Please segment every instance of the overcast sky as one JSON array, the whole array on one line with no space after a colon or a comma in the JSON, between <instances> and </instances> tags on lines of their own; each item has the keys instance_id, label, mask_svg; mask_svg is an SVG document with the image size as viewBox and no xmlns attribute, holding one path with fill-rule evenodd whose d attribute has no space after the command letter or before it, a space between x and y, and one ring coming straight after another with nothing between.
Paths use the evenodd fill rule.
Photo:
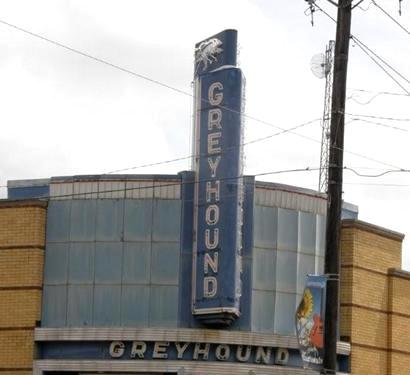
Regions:
<instances>
[{"instance_id":1,"label":"overcast sky","mask_svg":"<svg viewBox=\"0 0 410 375\"><path fill-rule=\"evenodd\" d=\"M314 28L305 14L307 3L302 0L281 1L263 0L192 0L156 1L62 0L38 1L0 0L0 20L15 25L186 92L190 93L193 73L193 51L195 43L226 28L236 28L239 34L240 64L246 77L246 111L248 115L282 128L290 128L322 116L325 81L315 77L310 70L310 61L313 55L324 52L326 44L335 37L335 24L320 11L314 12ZM115 69L0 24L0 98L1 102L0 185L5 186L8 180L80 174L97 174L190 155L192 98ZM409 140L410 121L364 118L373 122L353 121L346 125L344 165L362 174L376 175L387 170L410 169ZM344 200L359 205L359 219L410 235L410 173L389 173L381 177L361 177L347 170L344 175ZM399 86L352 42L349 61L347 113L401 119L410 119L410 96L375 94L380 92L405 93ZM245 174L254 174L281 170L319 167L321 129L318 121L295 131L310 139L287 133L245 147ZM395 77L406 90L410 91L410 36L369 1L365 0L353 13L352 33L394 67L405 78ZM316 189L318 184L318 171L264 176L260 179ZM403 16L398 16L398 0L378 0L379 4L405 27L410 30L410 5L403 1ZM246 142L275 133L279 129L248 118L246 122ZM179 162L130 170L126 173L176 173L190 167L187 159ZM407 238L402 267L410 271L410 246ZM336 9L325 0L317 3L335 17ZM0 197L5 197L6 189L1 187ZM346 122L358 117L347 116ZM372 92L353 91L354 88Z\"/></svg>"}]
</instances>

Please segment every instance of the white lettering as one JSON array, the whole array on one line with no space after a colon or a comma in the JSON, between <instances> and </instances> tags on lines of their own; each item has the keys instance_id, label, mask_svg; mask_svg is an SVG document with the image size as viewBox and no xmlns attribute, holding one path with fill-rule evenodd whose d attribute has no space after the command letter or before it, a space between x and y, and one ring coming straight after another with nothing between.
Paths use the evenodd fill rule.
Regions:
<instances>
[{"instance_id":1,"label":"white lettering","mask_svg":"<svg viewBox=\"0 0 410 375\"><path fill-rule=\"evenodd\" d=\"M213 109L209 110L208 117L208 130L212 131L215 127L217 129L222 129L221 123L222 117L222 111L218 108Z\"/></svg>"},{"instance_id":2,"label":"white lettering","mask_svg":"<svg viewBox=\"0 0 410 375\"><path fill-rule=\"evenodd\" d=\"M121 358L124 354L125 350L125 346L123 342L119 341L114 341L110 344L109 351L109 352L112 358Z\"/></svg>"},{"instance_id":3,"label":"white lettering","mask_svg":"<svg viewBox=\"0 0 410 375\"><path fill-rule=\"evenodd\" d=\"M213 193L216 202L218 202L220 198L220 181L216 179L215 184L212 188L212 182L210 181L207 182L206 187L206 198L207 202L211 202L212 195Z\"/></svg>"},{"instance_id":4,"label":"white lettering","mask_svg":"<svg viewBox=\"0 0 410 375\"><path fill-rule=\"evenodd\" d=\"M216 205L211 205L207 207L205 214L206 223L209 225L214 225L218 223L219 219L219 207Z\"/></svg>"},{"instance_id":5,"label":"white lettering","mask_svg":"<svg viewBox=\"0 0 410 375\"><path fill-rule=\"evenodd\" d=\"M216 273L218 272L218 252L215 252L214 254L214 258L211 258L211 256L209 253L205 253L204 260L204 273L207 274L209 273L209 266L215 274Z\"/></svg>"},{"instance_id":6,"label":"white lettering","mask_svg":"<svg viewBox=\"0 0 410 375\"><path fill-rule=\"evenodd\" d=\"M246 351L244 355L243 352L243 348L245 348L241 345L240 344L237 348L236 355L236 359L241 362L246 362L249 360L251 353L251 346L246 346Z\"/></svg>"},{"instance_id":7,"label":"white lettering","mask_svg":"<svg viewBox=\"0 0 410 375\"><path fill-rule=\"evenodd\" d=\"M215 82L211 84L208 90L208 99L211 105L212 105L216 106L221 104L223 99L223 92L215 93L216 88L217 89L221 91L223 90L223 86L221 82Z\"/></svg>"},{"instance_id":8,"label":"white lettering","mask_svg":"<svg viewBox=\"0 0 410 375\"><path fill-rule=\"evenodd\" d=\"M145 342L141 341L134 341L132 345L131 351L130 358L135 358L137 355L139 359L144 359L144 353L146 352L147 346Z\"/></svg>"},{"instance_id":9,"label":"white lettering","mask_svg":"<svg viewBox=\"0 0 410 375\"><path fill-rule=\"evenodd\" d=\"M282 365L287 365L289 360L289 352L287 349L283 348L278 348L275 355L275 364Z\"/></svg>"},{"instance_id":10,"label":"white lettering","mask_svg":"<svg viewBox=\"0 0 410 375\"><path fill-rule=\"evenodd\" d=\"M222 133L220 132L214 132L216 133L212 133L208 134L208 144L207 142L208 148L208 154L214 154L219 153L221 152L221 148L219 144Z\"/></svg>"},{"instance_id":11,"label":"white lettering","mask_svg":"<svg viewBox=\"0 0 410 375\"><path fill-rule=\"evenodd\" d=\"M206 229L205 232L205 245L208 250L212 250L217 248L219 244L219 230L218 228L214 228L213 231L213 239L211 243L210 233L210 229Z\"/></svg>"},{"instance_id":12,"label":"white lettering","mask_svg":"<svg viewBox=\"0 0 410 375\"><path fill-rule=\"evenodd\" d=\"M217 292L217 280L216 278L211 276L206 276L208 277L204 277L204 297L207 298L211 298L215 296Z\"/></svg>"},{"instance_id":13,"label":"white lettering","mask_svg":"<svg viewBox=\"0 0 410 375\"><path fill-rule=\"evenodd\" d=\"M223 344L219 345L218 345L215 350L215 355L218 360L223 361L228 359L230 355L230 349L229 345Z\"/></svg>"},{"instance_id":14,"label":"white lettering","mask_svg":"<svg viewBox=\"0 0 410 375\"><path fill-rule=\"evenodd\" d=\"M179 360L184 359L188 352L188 348L194 346L190 354L192 359L196 360L200 359L209 360L210 351L212 348L215 358L219 361L234 360L244 363L249 362L252 357L255 363L268 365L272 364L277 365L288 365L290 356L288 348L277 348L260 346L244 345L235 345L216 343L207 343L199 342L195 343L189 342L185 342L153 341L151 344L144 341L133 341L130 346L129 358L135 359L136 358L144 359L145 355L149 353L150 358L155 359L169 359L168 349L171 345L175 345L176 353ZM109 346L109 353L112 358L121 358L128 352L127 347L128 343L121 341L112 341ZM215 278L206 276L205 281L209 284L205 286L210 294L216 291L217 282ZM217 254L213 260L208 254L208 260L204 262L216 273L218 265ZM207 268L204 273L208 273L209 269ZM147 350L148 346L152 349Z\"/></svg>"},{"instance_id":15,"label":"white lettering","mask_svg":"<svg viewBox=\"0 0 410 375\"><path fill-rule=\"evenodd\" d=\"M221 156L217 156L213 161L211 157L208 157L208 163L211 170L211 177L214 178L215 178L216 174L216 170L218 166L221 159Z\"/></svg>"},{"instance_id":16,"label":"white lettering","mask_svg":"<svg viewBox=\"0 0 410 375\"><path fill-rule=\"evenodd\" d=\"M201 344L200 343L196 343L195 345L193 357L194 360L198 360L200 354L201 355L202 355L204 360L207 360L209 355L210 345L209 343L205 344L205 348L201 348Z\"/></svg>"},{"instance_id":17,"label":"white lettering","mask_svg":"<svg viewBox=\"0 0 410 375\"><path fill-rule=\"evenodd\" d=\"M262 360L264 364L269 364L271 355L271 348L266 348L266 352L264 348L265 347L258 347L257 350L255 358L255 362L257 363L261 363L261 359Z\"/></svg>"},{"instance_id":18,"label":"white lettering","mask_svg":"<svg viewBox=\"0 0 410 375\"><path fill-rule=\"evenodd\" d=\"M188 347L190 343L183 343L183 345L182 345L178 342L176 342L175 345L177 352L177 357L178 359L182 359L184 353Z\"/></svg>"},{"instance_id":19,"label":"white lettering","mask_svg":"<svg viewBox=\"0 0 410 375\"><path fill-rule=\"evenodd\" d=\"M169 342L155 342L154 347L152 358L163 359L164 359L168 358L168 354L166 352L169 345Z\"/></svg>"}]
</instances>

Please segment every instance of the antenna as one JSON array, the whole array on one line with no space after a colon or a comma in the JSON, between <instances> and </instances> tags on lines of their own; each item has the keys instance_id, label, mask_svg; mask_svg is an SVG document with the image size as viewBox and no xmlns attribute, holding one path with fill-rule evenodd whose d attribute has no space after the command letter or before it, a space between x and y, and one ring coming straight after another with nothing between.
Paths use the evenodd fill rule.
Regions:
<instances>
[{"instance_id":1,"label":"antenna","mask_svg":"<svg viewBox=\"0 0 410 375\"><path fill-rule=\"evenodd\" d=\"M334 48L335 42L330 40L328 45L327 45L325 54L320 53L313 56L310 63L311 70L315 76L321 79L326 78L325 88L324 107L323 115L321 123L322 127L321 149L320 156L319 183L318 190L321 192L326 192L328 179L329 142L330 132L331 108L331 100L333 80L332 74L334 57Z\"/></svg>"},{"instance_id":2,"label":"antenna","mask_svg":"<svg viewBox=\"0 0 410 375\"><path fill-rule=\"evenodd\" d=\"M319 54L314 55L311 60L310 65L312 73L318 78L322 79L326 77L329 72L329 65L325 55L323 53L319 53Z\"/></svg>"}]
</instances>

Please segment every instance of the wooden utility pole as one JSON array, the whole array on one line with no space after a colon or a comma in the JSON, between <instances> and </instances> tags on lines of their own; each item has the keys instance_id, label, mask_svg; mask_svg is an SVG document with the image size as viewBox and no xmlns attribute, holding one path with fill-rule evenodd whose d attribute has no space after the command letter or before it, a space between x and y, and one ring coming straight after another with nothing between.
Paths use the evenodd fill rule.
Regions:
<instances>
[{"instance_id":1,"label":"wooden utility pole","mask_svg":"<svg viewBox=\"0 0 410 375\"><path fill-rule=\"evenodd\" d=\"M339 307L340 243L342 197L343 163L344 129L347 70L351 23L352 0L338 0L337 27L335 45L334 68L332 99L332 108L329 147L328 180L328 204L326 230L325 263L324 272L328 275L325 323L323 374L336 374L336 366L337 362L336 347L338 339Z\"/></svg>"}]
</instances>

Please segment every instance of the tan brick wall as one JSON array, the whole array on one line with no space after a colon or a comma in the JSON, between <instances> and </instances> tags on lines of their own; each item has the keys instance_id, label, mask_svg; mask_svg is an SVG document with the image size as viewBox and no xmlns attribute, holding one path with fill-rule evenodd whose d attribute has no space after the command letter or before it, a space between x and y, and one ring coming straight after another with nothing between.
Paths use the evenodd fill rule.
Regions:
<instances>
[{"instance_id":1,"label":"tan brick wall","mask_svg":"<svg viewBox=\"0 0 410 375\"><path fill-rule=\"evenodd\" d=\"M340 311L340 336L345 337L349 337L349 339L351 335L352 317L352 310L350 306L348 307L341 306Z\"/></svg>"},{"instance_id":2,"label":"tan brick wall","mask_svg":"<svg viewBox=\"0 0 410 375\"><path fill-rule=\"evenodd\" d=\"M390 368L390 374L406 374L410 373L410 301L409 293L410 287L410 273L395 269L389 269L389 310L391 311L389 325L389 342L391 349L389 364Z\"/></svg>"},{"instance_id":3,"label":"tan brick wall","mask_svg":"<svg viewBox=\"0 0 410 375\"><path fill-rule=\"evenodd\" d=\"M372 348L364 347L352 344L351 357L351 375L384 375L388 374L388 351L376 350Z\"/></svg>"},{"instance_id":4,"label":"tan brick wall","mask_svg":"<svg viewBox=\"0 0 410 375\"><path fill-rule=\"evenodd\" d=\"M392 296L390 304L391 304L390 308L393 312L410 315L410 297L409 299L410 291L410 279L406 279L399 277L389 276L391 295Z\"/></svg>"},{"instance_id":5,"label":"tan brick wall","mask_svg":"<svg viewBox=\"0 0 410 375\"><path fill-rule=\"evenodd\" d=\"M0 368L32 368L34 343L34 330L13 330L11 331L0 331Z\"/></svg>"},{"instance_id":6,"label":"tan brick wall","mask_svg":"<svg viewBox=\"0 0 410 375\"><path fill-rule=\"evenodd\" d=\"M396 316L393 311L399 312L410 311L410 299L409 294L405 295L404 288L410 289L402 282L393 280L389 273L389 268L399 268L401 264L401 247L403 236L397 233L362 222L349 221L343 225L341 241L342 246L341 263L341 335L350 337L352 348L350 362L352 375L367 374L383 375L410 374L410 366L406 366L405 373L396 362L407 364L410 359L410 352L406 354L407 349L410 345L404 342L409 337L410 323L409 318ZM399 355L396 350L401 350Z\"/></svg>"},{"instance_id":7,"label":"tan brick wall","mask_svg":"<svg viewBox=\"0 0 410 375\"><path fill-rule=\"evenodd\" d=\"M43 249L36 248L32 249L0 249L0 287L17 287L32 286L41 287L43 280L43 273L44 251Z\"/></svg>"},{"instance_id":8,"label":"tan brick wall","mask_svg":"<svg viewBox=\"0 0 410 375\"><path fill-rule=\"evenodd\" d=\"M387 275L379 274L359 269L353 271L353 280L352 303L380 310L387 311L389 303L388 292L389 285Z\"/></svg>"},{"instance_id":9,"label":"tan brick wall","mask_svg":"<svg viewBox=\"0 0 410 375\"><path fill-rule=\"evenodd\" d=\"M352 303L353 285L353 269L351 268L344 268L341 273L340 295L341 303Z\"/></svg>"},{"instance_id":10,"label":"tan brick wall","mask_svg":"<svg viewBox=\"0 0 410 375\"><path fill-rule=\"evenodd\" d=\"M9 328L14 327L34 327L36 320L40 320L41 290L30 290L24 289L22 290L0 290L0 327L5 327Z\"/></svg>"},{"instance_id":11,"label":"tan brick wall","mask_svg":"<svg viewBox=\"0 0 410 375\"><path fill-rule=\"evenodd\" d=\"M391 359L392 363L391 367L390 374L395 375L408 375L410 372L410 355L406 354L397 353L393 352L392 354L391 352Z\"/></svg>"},{"instance_id":12,"label":"tan brick wall","mask_svg":"<svg viewBox=\"0 0 410 375\"><path fill-rule=\"evenodd\" d=\"M379 348L388 349L387 336L389 314L378 312L356 307L352 307L352 331L351 338L352 342L364 345L368 345Z\"/></svg>"},{"instance_id":13,"label":"tan brick wall","mask_svg":"<svg viewBox=\"0 0 410 375\"><path fill-rule=\"evenodd\" d=\"M404 351L410 353L410 316L404 317L406 316L398 316L393 314L390 316L391 322L391 348L394 350ZM410 367L409 372L410 374Z\"/></svg>"},{"instance_id":14,"label":"tan brick wall","mask_svg":"<svg viewBox=\"0 0 410 375\"><path fill-rule=\"evenodd\" d=\"M0 246L22 246L26 245L33 246L33 245L44 246L45 240L45 216L43 207L27 207L20 205L17 207L9 207L1 208L0 221Z\"/></svg>"},{"instance_id":15,"label":"tan brick wall","mask_svg":"<svg viewBox=\"0 0 410 375\"><path fill-rule=\"evenodd\" d=\"M349 227L344 227L342 228L341 237L341 249L342 247L341 256L341 264L353 264L353 259L355 240L356 231L355 228Z\"/></svg>"},{"instance_id":16,"label":"tan brick wall","mask_svg":"<svg viewBox=\"0 0 410 375\"><path fill-rule=\"evenodd\" d=\"M0 370L0 374L26 375L31 374L34 350L34 343L33 338L36 321L40 319L44 256L46 211L46 203L33 201L31 202L0 202ZM20 369L20 371L1 371L3 369Z\"/></svg>"},{"instance_id":17,"label":"tan brick wall","mask_svg":"<svg viewBox=\"0 0 410 375\"><path fill-rule=\"evenodd\" d=\"M375 238L374 234L363 232L359 232L357 238L354 251L354 260L353 264L359 266L367 268L384 273L387 273L387 269L391 267L401 267L401 244L398 244L395 240Z\"/></svg>"}]
</instances>

